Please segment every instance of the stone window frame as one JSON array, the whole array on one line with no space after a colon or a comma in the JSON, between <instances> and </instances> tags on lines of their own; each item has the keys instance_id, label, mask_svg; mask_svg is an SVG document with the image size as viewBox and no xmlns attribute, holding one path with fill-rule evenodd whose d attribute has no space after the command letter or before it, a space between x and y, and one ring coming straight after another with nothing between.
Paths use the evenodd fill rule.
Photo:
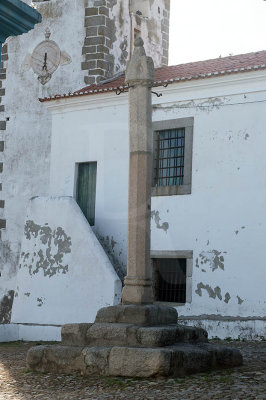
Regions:
<instances>
[{"instance_id":1,"label":"stone window frame","mask_svg":"<svg viewBox=\"0 0 266 400\"><path fill-rule=\"evenodd\" d=\"M192 159L193 139L194 117L188 117L186 118L181 118L177 119L165 120L153 122L153 147L154 151L153 164L153 175L152 180L153 184L152 191L152 196L163 196L180 195L184 195L191 194L192 180ZM158 133L161 131L173 129L178 129L183 127L185 130L185 145L184 168L184 184L176 186L155 186L155 169L154 165L155 161L155 155L157 152L157 141Z\"/></svg>"},{"instance_id":2,"label":"stone window frame","mask_svg":"<svg viewBox=\"0 0 266 400\"><path fill-rule=\"evenodd\" d=\"M153 259L158 259L177 258L175 259L181 258L185 258L186 260L186 301L185 303L181 303L165 302L155 301L155 303L160 304L162 304L174 306L183 306L188 303L192 303L192 283L193 261L193 251L191 250L180 250L170 251L164 250L161 250L157 251L151 251L151 261L153 261Z\"/></svg>"}]
</instances>

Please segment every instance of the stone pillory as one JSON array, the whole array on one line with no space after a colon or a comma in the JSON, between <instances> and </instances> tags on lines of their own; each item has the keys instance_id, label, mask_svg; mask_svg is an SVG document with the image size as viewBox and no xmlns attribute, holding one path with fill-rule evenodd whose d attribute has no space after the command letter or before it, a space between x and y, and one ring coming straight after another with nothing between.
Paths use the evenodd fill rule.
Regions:
<instances>
[{"instance_id":1,"label":"stone pillory","mask_svg":"<svg viewBox=\"0 0 266 400\"><path fill-rule=\"evenodd\" d=\"M147 304L153 302L150 253L150 228L151 206L152 166L152 115L151 90L154 80L154 68L153 61L150 57L146 57L143 40L138 37L135 42L135 48L131 59L128 64L126 74L126 82L129 87L129 102L130 106L129 115L130 145L129 191L128 214L128 240L127 263L127 275L125 279L125 286L122 293L122 300L124 304Z\"/></svg>"},{"instance_id":2,"label":"stone pillory","mask_svg":"<svg viewBox=\"0 0 266 400\"><path fill-rule=\"evenodd\" d=\"M135 48L132 58L127 67L126 80L129 86L130 118L130 158L129 203L128 252L127 274L122 297L124 304L99 309L94 323L70 324L62 326L62 345L40 346L30 349L27 356L27 362L30 368L36 371L66 373L79 372L85 375L101 375L134 377L175 376L212 369L237 366L242 364L242 356L238 350L208 343L207 333L204 329L179 325L177 312L175 308L149 303L153 303L152 282L150 260L150 224L152 145L152 134L151 89L154 73L152 60L145 55L142 38L135 41Z\"/></svg>"}]
</instances>

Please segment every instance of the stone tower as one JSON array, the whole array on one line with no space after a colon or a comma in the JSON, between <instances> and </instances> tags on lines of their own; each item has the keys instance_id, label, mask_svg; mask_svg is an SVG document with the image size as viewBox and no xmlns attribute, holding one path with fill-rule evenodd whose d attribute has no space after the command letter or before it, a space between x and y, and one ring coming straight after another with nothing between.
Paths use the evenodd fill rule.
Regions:
<instances>
[{"instance_id":1,"label":"stone tower","mask_svg":"<svg viewBox=\"0 0 266 400\"><path fill-rule=\"evenodd\" d=\"M84 78L87 84L98 82L103 78L107 78L125 69L126 62L132 52L133 44L135 37L139 35L144 38L144 40L148 54L154 58L155 66L168 65L169 28L170 0L132 0L128 1L120 0L86 0L85 20L86 32L86 37L84 42L83 53L86 59L82 65L82 69L87 70L89 75Z\"/></svg>"},{"instance_id":2,"label":"stone tower","mask_svg":"<svg viewBox=\"0 0 266 400\"><path fill-rule=\"evenodd\" d=\"M170 0L23 0L32 5L42 14L42 23L38 24L33 31L15 38L9 38L4 45L0 73L0 256L0 334L2 324L9 324L11 315L13 300L17 290L16 279L21 240L23 232L28 200L35 196L45 196L49 194L49 177L51 149L51 116L47 109L39 102L38 98L59 94L73 92L87 85L93 84L109 78L125 70L126 63L132 51L134 38L139 35L143 37L147 54L153 58L156 67L167 64L168 58Z\"/></svg>"}]
</instances>

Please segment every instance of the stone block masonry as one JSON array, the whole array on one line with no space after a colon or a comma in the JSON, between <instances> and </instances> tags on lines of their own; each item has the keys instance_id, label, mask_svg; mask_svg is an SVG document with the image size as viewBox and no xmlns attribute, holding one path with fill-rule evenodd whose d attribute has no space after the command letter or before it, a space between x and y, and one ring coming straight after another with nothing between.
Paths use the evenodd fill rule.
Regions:
<instances>
[{"instance_id":1,"label":"stone block masonry","mask_svg":"<svg viewBox=\"0 0 266 400\"><path fill-rule=\"evenodd\" d=\"M86 0L85 5L85 24L86 34L83 45L82 52L84 58L81 67L83 71L88 71L84 79L86 84L90 85L111 77L118 73L125 70L126 64L132 52L134 40L136 35L140 35L144 41L146 50L148 55L152 56L156 67L160 67L168 64L169 29L170 7L170 0L147 1L144 5L136 0L132 0L132 2L121 0Z\"/></svg>"},{"instance_id":2,"label":"stone block masonry","mask_svg":"<svg viewBox=\"0 0 266 400\"><path fill-rule=\"evenodd\" d=\"M163 11L163 17L161 25L162 33L162 53L163 51L162 58L162 65L168 65L169 51L169 32L170 12L170 0L165 0L165 8Z\"/></svg>"},{"instance_id":3,"label":"stone block masonry","mask_svg":"<svg viewBox=\"0 0 266 400\"><path fill-rule=\"evenodd\" d=\"M112 22L109 15L111 6L109 1L104 0L100 0L98 1L94 1L94 6L89 8L89 1L85 9L85 19L86 35L82 52L85 58L82 64L82 70L88 70L88 75L84 78L86 85L97 83L104 79L112 76L114 71L114 59L110 52L114 39L112 36Z\"/></svg>"},{"instance_id":4,"label":"stone block masonry","mask_svg":"<svg viewBox=\"0 0 266 400\"><path fill-rule=\"evenodd\" d=\"M1 137L0 144L0 209L4 210L5 202L2 198L1 194L2 190L2 174L4 167L2 159L5 145L3 138L6 130L7 122L3 119L3 114L5 110L4 101L5 92L4 83L6 79L6 64L8 60L8 48L6 43L2 48L2 57L0 73L0 139ZM0 225L0 240L1 238L1 230L6 228L6 220L2 218L3 210L1 214Z\"/></svg>"},{"instance_id":5,"label":"stone block masonry","mask_svg":"<svg viewBox=\"0 0 266 400\"><path fill-rule=\"evenodd\" d=\"M178 325L177 321L178 317L175 309L154 305L141 306L127 305L123 306L108 307L99 310L94 324L70 324L62 326L62 345L32 347L27 354L27 364L33 371L63 373L79 373L86 376L95 375L134 377L146 378L160 376L171 376L176 377L188 374L202 372L218 368L228 368L242 365L242 356L239 350L209 343L207 337L207 333L204 329ZM162 321L167 325L161 325Z\"/></svg>"}]
</instances>

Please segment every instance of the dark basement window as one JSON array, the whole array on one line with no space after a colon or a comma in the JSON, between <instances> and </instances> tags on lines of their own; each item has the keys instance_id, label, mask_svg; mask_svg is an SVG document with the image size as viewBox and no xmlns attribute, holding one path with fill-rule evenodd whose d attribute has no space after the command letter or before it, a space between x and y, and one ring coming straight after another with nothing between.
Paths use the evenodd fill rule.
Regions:
<instances>
[{"instance_id":1,"label":"dark basement window","mask_svg":"<svg viewBox=\"0 0 266 400\"><path fill-rule=\"evenodd\" d=\"M167 258L165 259L161 258L153 259L154 287L155 301L165 302L180 303L186 303L186 287L187 265L187 258Z\"/></svg>"}]
</instances>

